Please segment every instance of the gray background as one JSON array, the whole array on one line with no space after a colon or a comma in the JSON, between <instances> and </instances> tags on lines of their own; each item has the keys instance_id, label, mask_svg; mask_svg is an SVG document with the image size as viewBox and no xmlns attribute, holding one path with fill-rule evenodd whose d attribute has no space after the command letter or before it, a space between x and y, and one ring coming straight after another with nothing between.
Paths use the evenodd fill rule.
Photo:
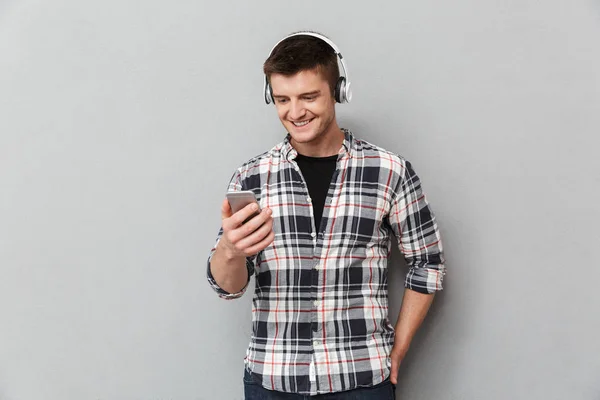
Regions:
<instances>
[{"instance_id":1,"label":"gray background","mask_svg":"<svg viewBox=\"0 0 600 400\"><path fill-rule=\"evenodd\" d=\"M398 399L600 399L600 271L598 266L600 199L600 162L597 153L600 130L600 1L486 0L373 2L321 1L200 2L40 0L0 1L0 399L242 399L242 363L250 330L250 295L230 303L217 298L205 281L205 260L220 223L219 209L230 174L242 162L282 140L284 132L273 108L263 105L261 65L272 45L288 32L311 28L331 36L346 57L354 90L354 102L338 107L339 122L358 136L404 156L414 164L439 220L449 262L445 285L401 368ZM396 319L405 269L397 252L392 262L391 315Z\"/></svg>"}]
</instances>

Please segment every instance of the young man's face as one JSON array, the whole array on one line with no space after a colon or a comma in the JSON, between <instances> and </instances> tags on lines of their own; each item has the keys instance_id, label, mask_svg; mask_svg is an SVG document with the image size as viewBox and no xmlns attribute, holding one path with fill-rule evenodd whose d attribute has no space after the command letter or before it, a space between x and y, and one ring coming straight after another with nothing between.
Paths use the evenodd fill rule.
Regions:
<instances>
[{"instance_id":1,"label":"young man's face","mask_svg":"<svg viewBox=\"0 0 600 400\"><path fill-rule=\"evenodd\" d=\"M335 118L335 100L331 93L329 85L322 75L315 70L304 70L292 76L286 76L279 74L271 74L270 81L273 92L273 98L280 119L286 129L290 133L293 142L305 146L317 145L339 131Z\"/></svg>"}]
</instances>

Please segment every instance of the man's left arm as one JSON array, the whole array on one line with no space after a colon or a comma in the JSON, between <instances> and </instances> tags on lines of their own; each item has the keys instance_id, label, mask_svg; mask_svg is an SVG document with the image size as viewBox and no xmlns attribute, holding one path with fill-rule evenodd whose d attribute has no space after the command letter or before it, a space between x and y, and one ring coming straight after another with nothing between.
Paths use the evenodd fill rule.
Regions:
<instances>
[{"instance_id":1,"label":"man's left arm","mask_svg":"<svg viewBox=\"0 0 600 400\"><path fill-rule=\"evenodd\" d=\"M445 273L444 259L441 240L435 217L423 193L420 180L409 162L405 160L405 168L390 209L389 222L398 240L399 246L407 262L409 268L405 281L405 290L401 308L395 330L395 339L391 355L391 382L397 385L397 376L399 367L410 346L411 341L422 323L432 303L435 293L442 288L442 280Z\"/></svg>"},{"instance_id":2,"label":"man's left arm","mask_svg":"<svg viewBox=\"0 0 600 400\"><path fill-rule=\"evenodd\" d=\"M395 335L394 344L391 354L391 368L390 379L393 384L397 384L398 369L408 350L411 342L418 329L423 321L433 301L434 294L423 294L410 289L405 289L401 308L395 328Z\"/></svg>"}]
</instances>

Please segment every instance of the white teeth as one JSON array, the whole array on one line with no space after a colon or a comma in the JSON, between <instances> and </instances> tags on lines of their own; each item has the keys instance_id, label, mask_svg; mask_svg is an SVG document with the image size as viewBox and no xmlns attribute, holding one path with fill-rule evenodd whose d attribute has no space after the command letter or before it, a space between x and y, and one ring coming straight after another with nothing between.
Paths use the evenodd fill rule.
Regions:
<instances>
[{"instance_id":1,"label":"white teeth","mask_svg":"<svg viewBox=\"0 0 600 400\"><path fill-rule=\"evenodd\" d=\"M298 127L299 127L303 126L307 124L312 120L306 120L308 121L298 122L293 122L294 125Z\"/></svg>"}]
</instances>

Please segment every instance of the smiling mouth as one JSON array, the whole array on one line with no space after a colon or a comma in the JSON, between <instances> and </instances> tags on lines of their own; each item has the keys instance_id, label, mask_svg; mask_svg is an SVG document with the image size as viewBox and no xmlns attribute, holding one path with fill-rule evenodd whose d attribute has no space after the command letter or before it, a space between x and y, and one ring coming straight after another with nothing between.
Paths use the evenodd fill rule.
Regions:
<instances>
[{"instance_id":1,"label":"smiling mouth","mask_svg":"<svg viewBox=\"0 0 600 400\"><path fill-rule=\"evenodd\" d=\"M314 118L313 119L297 122L291 121L294 126L297 127L303 127L310 123Z\"/></svg>"}]
</instances>

